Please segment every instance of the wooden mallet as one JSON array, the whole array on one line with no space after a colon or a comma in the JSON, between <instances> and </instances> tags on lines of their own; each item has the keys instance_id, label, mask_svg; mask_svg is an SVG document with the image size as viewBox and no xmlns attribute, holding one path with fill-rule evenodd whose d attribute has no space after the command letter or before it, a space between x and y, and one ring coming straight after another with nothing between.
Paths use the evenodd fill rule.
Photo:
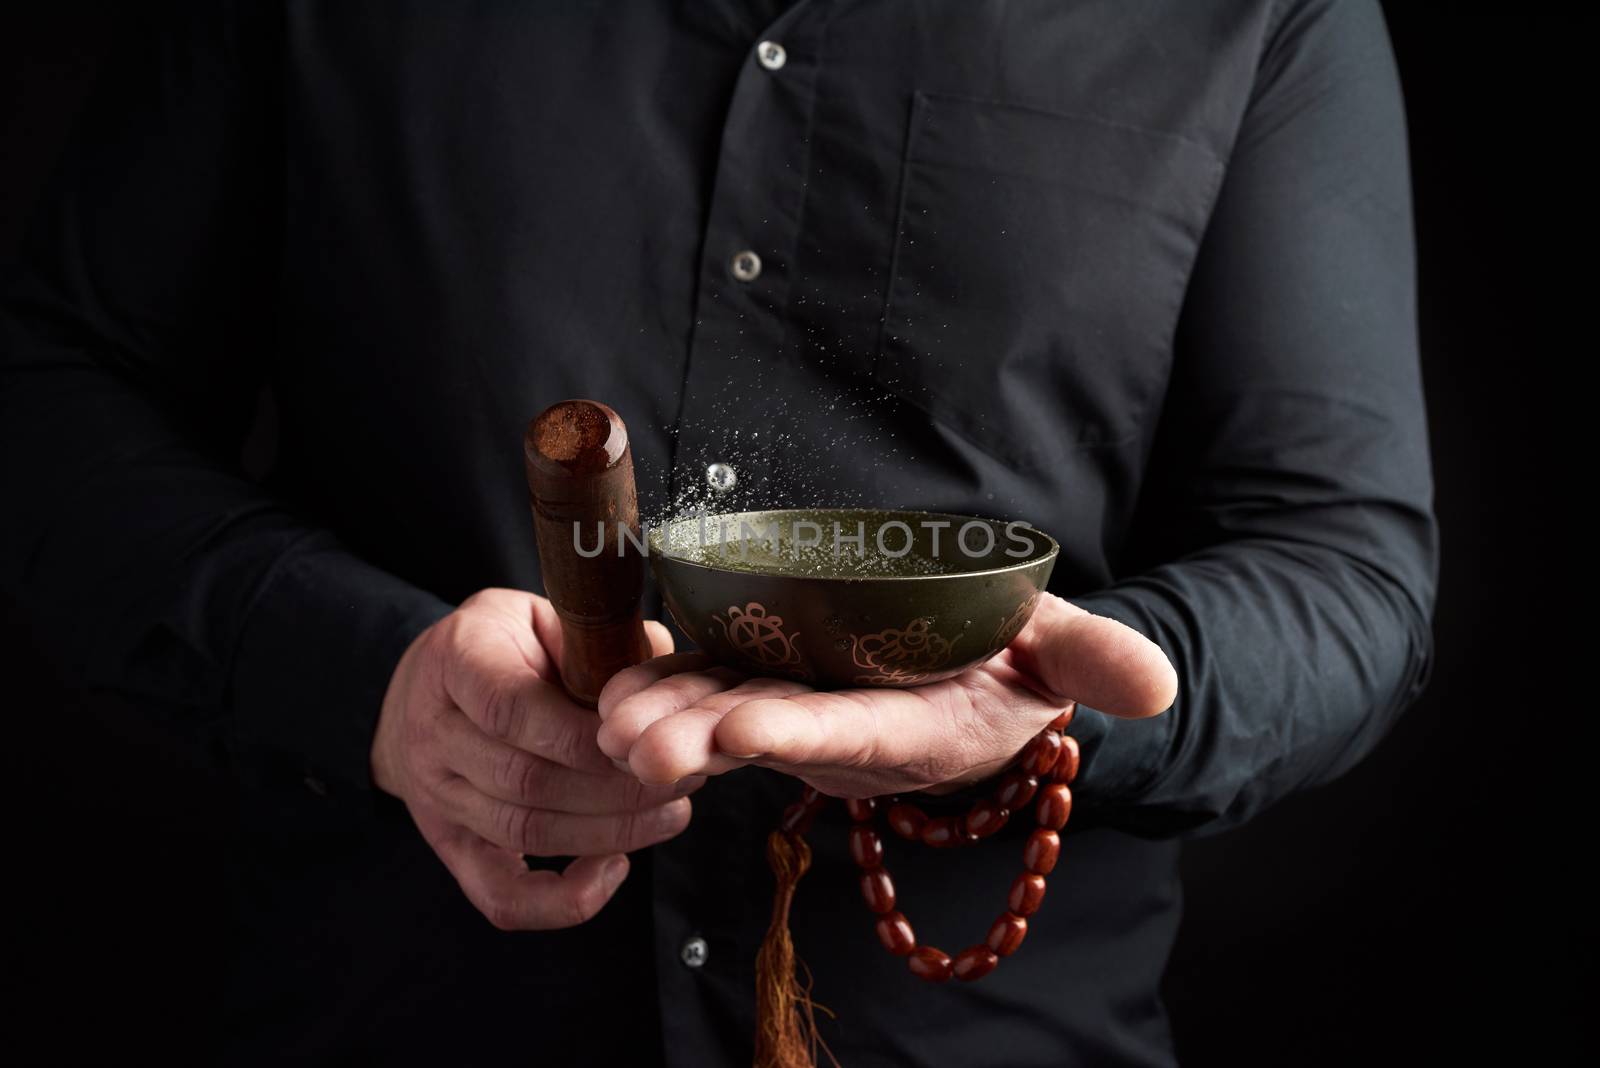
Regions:
<instances>
[{"instance_id":1,"label":"wooden mallet","mask_svg":"<svg viewBox=\"0 0 1600 1068\"><path fill-rule=\"evenodd\" d=\"M524 443L525 468L546 594L557 610L563 630L562 681L574 700L594 708L602 688L615 673L649 658L650 648L641 617L644 557L623 533L639 534L637 495L627 429L618 415L606 405L578 398L551 405L528 425ZM597 541L600 551L589 556Z\"/></svg>"}]
</instances>

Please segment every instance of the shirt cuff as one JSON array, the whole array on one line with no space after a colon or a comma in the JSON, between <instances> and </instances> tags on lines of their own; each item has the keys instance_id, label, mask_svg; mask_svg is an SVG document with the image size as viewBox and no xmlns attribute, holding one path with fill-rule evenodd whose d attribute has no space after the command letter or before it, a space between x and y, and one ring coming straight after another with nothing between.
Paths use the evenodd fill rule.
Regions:
<instances>
[{"instance_id":1,"label":"shirt cuff","mask_svg":"<svg viewBox=\"0 0 1600 1068\"><path fill-rule=\"evenodd\" d=\"M383 699L395 665L417 635L453 610L445 601L363 561L328 539L314 544L307 540L281 558L266 578L247 617L233 660L229 702L233 740L241 749L262 748L298 761L307 786L317 793L377 794L371 775L370 750Z\"/></svg>"},{"instance_id":2,"label":"shirt cuff","mask_svg":"<svg viewBox=\"0 0 1600 1068\"><path fill-rule=\"evenodd\" d=\"M1154 718L1125 719L1079 704L1068 732L1080 743L1080 770L1073 790L1075 807L1081 808L1092 822L1106 820L1141 834L1138 817L1128 818L1160 776L1177 735L1178 716L1182 714L1181 701ZM1120 597L1094 594L1069 599L1080 608L1120 622L1160 644L1160 636L1152 631L1151 623ZM1169 658L1173 652L1163 646Z\"/></svg>"},{"instance_id":3,"label":"shirt cuff","mask_svg":"<svg viewBox=\"0 0 1600 1068\"><path fill-rule=\"evenodd\" d=\"M1078 777L1074 787L1074 799L1086 808L1119 807L1135 802L1158 774L1161 755L1166 749L1175 721L1176 710L1169 710L1154 718L1131 720L1113 716L1079 705L1068 731L1079 743L1081 756Z\"/></svg>"},{"instance_id":4,"label":"shirt cuff","mask_svg":"<svg viewBox=\"0 0 1600 1068\"><path fill-rule=\"evenodd\" d=\"M1079 704L1065 733L1073 737L1080 745L1080 767L1072 787L1075 806L1088 814L1133 807L1160 770L1160 757L1169 743L1174 713L1169 711L1151 719L1129 720L1112 716ZM938 795L923 791L912 795L924 809L939 815L966 808L974 801L989 794L997 781L1016 767L1015 760L990 777Z\"/></svg>"}]
</instances>

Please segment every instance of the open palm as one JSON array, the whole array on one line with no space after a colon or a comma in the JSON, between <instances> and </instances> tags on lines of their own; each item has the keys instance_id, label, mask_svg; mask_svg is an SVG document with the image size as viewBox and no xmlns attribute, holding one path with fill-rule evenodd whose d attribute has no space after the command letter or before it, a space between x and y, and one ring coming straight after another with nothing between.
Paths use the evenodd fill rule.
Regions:
<instances>
[{"instance_id":1,"label":"open palm","mask_svg":"<svg viewBox=\"0 0 1600 1068\"><path fill-rule=\"evenodd\" d=\"M1035 734L1079 701L1110 714L1137 718L1157 714L1171 705L1176 693L1176 674L1160 648L1130 628L1046 594L1023 632L997 656L951 679L912 688L817 691L792 680L747 676L713 664L704 654L676 654L657 658L616 675L601 694L599 748L647 783L670 783L690 775L719 774L752 763L790 773L831 796L861 797L957 786L984 779L1004 767Z\"/></svg>"}]
</instances>

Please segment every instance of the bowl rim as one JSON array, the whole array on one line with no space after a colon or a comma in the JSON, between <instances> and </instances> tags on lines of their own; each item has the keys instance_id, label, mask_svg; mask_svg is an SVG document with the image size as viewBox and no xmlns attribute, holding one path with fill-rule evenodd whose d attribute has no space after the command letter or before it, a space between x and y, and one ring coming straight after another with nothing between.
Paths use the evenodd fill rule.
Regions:
<instances>
[{"instance_id":1,"label":"bowl rim","mask_svg":"<svg viewBox=\"0 0 1600 1068\"><path fill-rule=\"evenodd\" d=\"M948 580L978 576L1002 575L1054 561L1060 551L1060 545L1052 536L1040 529L1024 522L1026 529L1044 540L1046 551L1003 566L978 570L928 574L860 576L796 574L774 571L763 572L714 566L658 550L658 542L670 528L681 522L695 522L703 517L696 515L678 516L651 527L647 541L648 555L653 565L657 559L720 575L794 579L803 581L849 583ZM985 516L912 509L819 506L812 508L753 509L707 514L704 519L757 515L814 515L822 512L849 515L872 515L896 518L911 517L987 522L1005 526L1011 521Z\"/></svg>"}]
</instances>

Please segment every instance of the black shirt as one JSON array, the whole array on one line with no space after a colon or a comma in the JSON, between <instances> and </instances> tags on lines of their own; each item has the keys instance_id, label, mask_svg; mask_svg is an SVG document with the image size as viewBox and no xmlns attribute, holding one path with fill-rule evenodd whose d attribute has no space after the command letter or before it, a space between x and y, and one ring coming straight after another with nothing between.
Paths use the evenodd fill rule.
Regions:
<instances>
[{"instance_id":1,"label":"black shirt","mask_svg":"<svg viewBox=\"0 0 1600 1068\"><path fill-rule=\"evenodd\" d=\"M505 1050L577 1050L560 1062L742 1064L751 1056L753 959L771 901L760 843L795 785L765 771L733 773L701 791L689 831L646 855L600 918L573 931L501 935L474 913L395 803L371 789L367 749L389 670L409 640L466 594L489 585L540 588L518 449L525 420L563 396L602 398L629 422L645 512L659 516L695 496L711 462L737 465L740 504L868 503L1027 519L1062 542L1052 589L1148 633L1177 664L1182 692L1169 715L1133 723L1080 712L1085 765L1062 863L1023 950L980 984L926 987L877 946L843 851L843 815L823 819L793 925L820 999L839 1014L822 1032L844 1064L1163 1064L1172 1054L1156 987L1179 916L1176 836L1240 821L1288 792L1335 777L1368 751L1424 682L1437 550L1415 339L1410 212L1401 103L1380 13L1368 0L845 3L346 3L206 4L158 29L107 82L5 306L0 375L4 582L85 684L113 688L214 741L238 791L224 1031L233 1057L447 1056L478 1064ZM902 894L930 942L962 945L982 937L1013 874L1021 827L961 856L890 848ZM244 473L239 450L264 387L277 410L278 453L265 479ZM697 969L679 959L692 936L710 951Z\"/></svg>"}]
</instances>

